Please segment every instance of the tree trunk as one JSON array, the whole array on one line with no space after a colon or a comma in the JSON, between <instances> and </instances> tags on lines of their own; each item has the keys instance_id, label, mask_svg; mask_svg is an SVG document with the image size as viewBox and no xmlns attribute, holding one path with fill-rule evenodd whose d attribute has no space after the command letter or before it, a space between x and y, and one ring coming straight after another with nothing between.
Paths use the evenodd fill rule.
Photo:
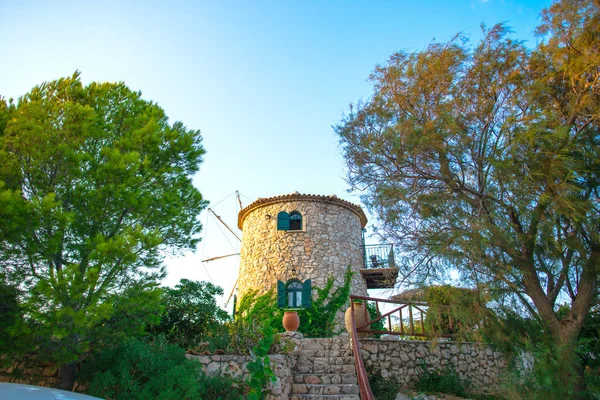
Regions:
<instances>
[{"instance_id":1,"label":"tree trunk","mask_svg":"<svg viewBox=\"0 0 600 400\"><path fill-rule=\"evenodd\" d=\"M63 390L72 391L75 382L76 372L76 361L61 365L59 369L57 388Z\"/></svg>"},{"instance_id":2,"label":"tree trunk","mask_svg":"<svg viewBox=\"0 0 600 400\"><path fill-rule=\"evenodd\" d=\"M577 336L573 337L572 332L566 329L561 331L561 335L554 340L557 344L557 352L558 362L565 368L559 368L557 377L564 387L572 387L573 399L591 399L590 394L588 392L583 367L576 352Z\"/></svg>"}]
</instances>

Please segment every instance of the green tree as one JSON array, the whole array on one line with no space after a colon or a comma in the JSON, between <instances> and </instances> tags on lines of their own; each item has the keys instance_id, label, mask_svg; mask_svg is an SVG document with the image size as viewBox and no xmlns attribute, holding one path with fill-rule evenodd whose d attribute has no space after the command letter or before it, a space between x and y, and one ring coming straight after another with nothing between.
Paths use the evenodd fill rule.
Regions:
<instances>
[{"instance_id":1,"label":"green tree","mask_svg":"<svg viewBox=\"0 0 600 400\"><path fill-rule=\"evenodd\" d=\"M209 282L191 281L183 278L179 284L172 288L165 289L161 301L164 307L164 312L158 325L151 330L156 334L163 334L170 343L175 343L185 349L192 347L212 335L225 334L226 330L225 322L229 320L227 312L219 307L216 302L216 296L223 295L223 289Z\"/></svg>"},{"instance_id":2,"label":"green tree","mask_svg":"<svg viewBox=\"0 0 600 400\"><path fill-rule=\"evenodd\" d=\"M417 53L397 52L371 75L375 93L367 100L352 108L336 128L349 170L349 181L354 189L364 191L363 201L380 219L380 234L397 242L422 276L458 267L465 278L517 297L524 308L548 330L566 365L574 365L574 344L592 304L600 269L600 131L600 3L592 0L559 0L541 14L542 22L537 31L541 42L532 50L509 37L509 29L502 24L483 29L483 38L473 48L461 34L446 43L434 43ZM557 313L557 300L567 300L570 311L562 319ZM562 383L574 376L566 374L554 378Z\"/></svg>"},{"instance_id":3,"label":"green tree","mask_svg":"<svg viewBox=\"0 0 600 400\"><path fill-rule=\"evenodd\" d=\"M157 283L164 275L163 254L195 248L201 226L196 217L207 203L192 184L191 175L198 171L204 152L199 131L189 130L180 121L170 124L162 108L120 83L92 83L84 87L77 72L71 77L44 83L34 88L15 103L0 99L0 213L4 222L0 225L0 271L8 284L21 289L20 303L26 320L36 325L37 334L43 334L48 344L44 352L61 365L59 387L71 390L75 372L75 363L89 347L91 339L98 345L112 323L124 328L132 315L141 316L154 300L158 300Z\"/></svg>"}]
</instances>

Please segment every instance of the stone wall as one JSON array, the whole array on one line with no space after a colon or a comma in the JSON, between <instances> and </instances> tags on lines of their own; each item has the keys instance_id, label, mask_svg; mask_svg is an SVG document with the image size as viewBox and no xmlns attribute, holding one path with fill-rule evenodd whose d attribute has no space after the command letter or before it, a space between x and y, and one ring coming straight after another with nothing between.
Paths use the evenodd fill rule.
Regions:
<instances>
[{"instance_id":1,"label":"stone wall","mask_svg":"<svg viewBox=\"0 0 600 400\"><path fill-rule=\"evenodd\" d=\"M366 285L359 272L363 262L362 243L362 228L367 221L360 207L332 196L320 196L293 194L269 199L259 199L241 211L238 220L239 227L243 230L238 287L238 297L241 297L250 290L255 290L260 293L276 289L278 280L285 281L294 278L301 280L311 279L313 287L324 287L329 276L334 277L334 289L342 285L346 269L349 265L354 272L351 288L351 294L366 295ZM299 231L277 231L277 214L282 211L290 212L295 211L301 212L303 219L303 229ZM297 275L292 276L292 269L297 271Z\"/></svg>"},{"instance_id":2,"label":"stone wall","mask_svg":"<svg viewBox=\"0 0 600 400\"><path fill-rule=\"evenodd\" d=\"M214 375L225 375L243 379L244 381L248 376L247 364L251 361L250 356L240 355L215 355L203 356L187 355L188 358L195 360L201 363L203 369L207 374ZM293 355L274 354L269 356L271 363L271 367L276 377L275 382L268 383L268 388L270 395L266 397L273 400L277 399L288 398L290 393L293 379L292 373L292 369L295 363L296 357Z\"/></svg>"},{"instance_id":3,"label":"stone wall","mask_svg":"<svg viewBox=\"0 0 600 400\"><path fill-rule=\"evenodd\" d=\"M55 364L38 360L35 355L25 356L22 360L15 361L7 368L0 369L0 382L4 382L24 384L47 387L56 387L59 379L59 368ZM88 388L76 381L74 385L73 391L78 392L85 392ZM80 366L78 363L78 370Z\"/></svg>"},{"instance_id":4,"label":"stone wall","mask_svg":"<svg viewBox=\"0 0 600 400\"><path fill-rule=\"evenodd\" d=\"M396 340L392 341L373 339L361 339L361 351L366 369L385 378L395 378L404 387L412 386L418 379L422 370L419 365L424 364L429 371L443 371L448 367L454 369L458 374L461 380L468 382L476 389L490 389L498 384L499 377L506 365L501 353L497 352L486 346L478 343L440 342L434 347L430 341L412 341Z\"/></svg>"},{"instance_id":5,"label":"stone wall","mask_svg":"<svg viewBox=\"0 0 600 400\"><path fill-rule=\"evenodd\" d=\"M417 381L421 373L420 365L424 364L429 371L442 371L447 368L452 368L457 372L461 380L470 382L474 389L494 389L506 365L501 354L479 343L441 342L434 346L428 341L390 341L374 339L360 339L362 354L366 369L385 378L395 378L401 387L410 387ZM299 333L282 333L270 351L271 366L276 376L276 381L269 384L270 395L266 398L273 400L289 398L294 380L293 372L304 342L317 339L303 340ZM207 374L222 374L244 379L248 378L247 364L251 361L250 356L240 355L191 355L186 356L200 363ZM25 378L18 380L7 375L13 369L0 371L0 382L12 382L54 387L57 382L57 368L50 364L39 364L34 367L21 366ZM76 391L83 391L87 388L76 385Z\"/></svg>"},{"instance_id":6,"label":"stone wall","mask_svg":"<svg viewBox=\"0 0 600 400\"><path fill-rule=\"evenodd\" d=\"M269 358L271 362L271 367L276 377L275 382L268 383L269 394L266 398L270 400L283 399L288 399L290 394L293 381L293 375L292 371L296 363L298 353L300 349L302 341L302 335L296 332L285 332L277 335L275 342L269 350ZM205 373L211 375L226 375L246 380L248 377L247 363L251 361L251 357L246 355L193 355L187 354L188 358L200 362Z\"/></svg>"}]
</instances>

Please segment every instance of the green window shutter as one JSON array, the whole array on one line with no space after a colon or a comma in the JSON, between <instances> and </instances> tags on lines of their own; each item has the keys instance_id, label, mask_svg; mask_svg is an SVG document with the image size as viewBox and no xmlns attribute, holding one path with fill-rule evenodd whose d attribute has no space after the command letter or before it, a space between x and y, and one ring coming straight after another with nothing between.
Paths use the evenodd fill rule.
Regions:
<instances>
[{"instance_id":1,"label":"green window shutter","mask_svg":"<svg viewBox=\"0 0 600 400\"><path fill-rule=\"evenodd\" d=\"M302 284L302 308L306 308L310 307L311 303L312 294L311 285L311 280L309 279Z\"/></svg>"},{"instance_id":2,"label":"green window shutter","mask_svg":"<svg viewBox=\"0 0 600 400\"><path fill-rule=\"evenodd\" d=\"M290 222L288 213L284 211L278 213L277 220L277 230L284 230L286 231L290 229Z\"/></svg>"},{"instance_id":3,"label":"green window shutter","mask_svg":"<svg viewBox=\"0 0 600 400\"><path fill-rule=\"evenodd\" d=\"M278 280L277 285L277 304L279 308L285 308L286 306L286 290L284 282Z\"/></svg>"}]
</instances>

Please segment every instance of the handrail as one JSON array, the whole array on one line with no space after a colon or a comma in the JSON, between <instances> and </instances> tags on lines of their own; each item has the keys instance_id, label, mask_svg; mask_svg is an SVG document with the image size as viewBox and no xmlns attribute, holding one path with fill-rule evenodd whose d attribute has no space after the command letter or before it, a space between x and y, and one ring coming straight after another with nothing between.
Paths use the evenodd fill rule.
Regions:
<instances>
[{"instance_id":1,"label":"handrail","mask_svg":"<svg viewBox=\"0 0 600 400\"><path fill-rule=\"evenodd\" d=\"M374 396L371 390L366 371L360 350L360 344L358 337L354 313L354 303L351 295L351 323L352 327L351 331L352 335L353 353L360 393L361 400L374 400Z\"/></svg>"},{"instance_id":2,"label":"handrail","mask_svg":"<svg viewBox=\"0 0 600 400\"><path fill-rule=\"evenodd\" d=\"M362 300L365 305L365 324L355 327L360 333L381 334L385 334L401 336L429 337L443 337L450 338L455 335L449 334L442 334L434 332L425 332L424 316L427 312L422 308L427 306L427 302L405 301L382 299L365 296L360 296L350 295L350 301L352 304L354 300ZM367 301L375 302L375 304L378 316L372 320L369 320L366 307ZM387 318L387 330L381 330L367 329L371 325ZM379 303L391 303L399 306L383 314L380 312ZM419 312L420 320L420 326L421 332L415 332L415 325L413 315L413 308ZM392 328L391 316L395 313L399 313L399 331L394 331ZM402 310L408 309L408 321L409 325L407 330L404 329ZM452 319L449 319L450 328L452 328Z\"/></svg>"},{"instance_id":3,"label":"handrail","mask_svg":"<svg viewBox=\"0 0 600 400\"><path fill-rule=\"evenodd\" d=\"M369 269L376 268L395 268L395 264L393 246L392 244L369 244L371 245L362 244L363 258L363 268Z\"/></svg>"},{"instance_id":4,"label":"handrail","mask_svg":"<svg viewBox=\"0 0 600 400\"><path fill-rule=\"evenodd\" d=\"M358 339L358 330L362 333L385 334L407 336L434 337L452 337L455 335L447 334L426 333L425 329L423 315L427 313L420 307L427 306L426 302L416 302L381 299L364 296L360 296L350 295L351 319L351 323L352 327L351 332L353 347L353 353L360 393L361 400L375 400L370 387L367 374L360 350L361 345ZM362 300L364 305L363 309L365 314L365 324L358 327L356 325L354 309L354 300ZM419 310L422 333L415 332L412 308ZM387 317L388 330L380 330L364 329L375 323L382 320ZM382 315L379 308L379 302L384 303L402 304L400 306ZM368 319L367 301L374 301L378 317L372 320ZM392 331L391 316L394 312L399 312L400 322L399 327L400 331ZM405 332L403 323L402 310L408 307L410 332ZM452 327L452 320L449 319L450 327Z\"/></svg>"}]
</instances>

